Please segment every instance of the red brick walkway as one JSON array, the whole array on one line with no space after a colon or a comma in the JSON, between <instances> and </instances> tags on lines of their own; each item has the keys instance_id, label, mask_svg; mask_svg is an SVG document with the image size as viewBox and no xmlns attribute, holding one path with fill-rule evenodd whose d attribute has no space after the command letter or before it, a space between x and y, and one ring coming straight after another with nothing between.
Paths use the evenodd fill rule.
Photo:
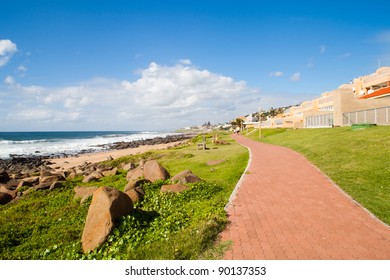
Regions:
<instances>
[{"instance_id":1,"label":"red brick walkway","mask_svg":"<svg viewBox=\"0 0 390 280\"><path fill-rule=\"evenodd\" d=\"M360 259L383 259L390 260L390 228L383 224L350 198L336 186L328 178L301 155L287 148L260 143L241 136L234 135L234 139L251 150L251 161L246 172L238 186L235 197L227 208L231 224L222 234L222 240L233 240L232 249L225 254L225 259L294 259L298 260L321 259L330 259L334 260L347 259L355 260Z\"/></svg>"}]
</instances>

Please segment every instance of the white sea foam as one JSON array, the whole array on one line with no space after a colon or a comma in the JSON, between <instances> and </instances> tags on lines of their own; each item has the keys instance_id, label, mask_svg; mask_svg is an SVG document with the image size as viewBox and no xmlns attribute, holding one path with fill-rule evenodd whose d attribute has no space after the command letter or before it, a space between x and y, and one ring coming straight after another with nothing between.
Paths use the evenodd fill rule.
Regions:
<instances>
[{"instance_id":1,"label":"white sea foam","mask_svg":"<svg viewBox=\"0 0 390 280\"><path fill-rule=\"evenodd\" d=\"M69 154L75 154L84 150L91 151L100 151L105 148L101 146L119 142L128 142L136 140L149 139L157 137L164 137L173 133L165 133L143 132L142 133L132 134L115 134L99 136L94 138L78 139L52 139L49 141L45 139L35 140L24 140L20 141L0 140L0 158L7 158L11 155L24 155L28 156L35 155Z\"/></svg>"}]
</instances>

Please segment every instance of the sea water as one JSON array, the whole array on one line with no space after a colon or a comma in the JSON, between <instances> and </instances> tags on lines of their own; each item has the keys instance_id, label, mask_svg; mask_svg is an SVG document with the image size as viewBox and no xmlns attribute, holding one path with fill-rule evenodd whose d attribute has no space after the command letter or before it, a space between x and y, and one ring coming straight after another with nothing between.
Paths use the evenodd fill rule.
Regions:
<instances>
[{"instance_id":1,"label":"sea water","mask_svg":"<svg viewBox=\"0 0 390 280\"><path fill-rule=\"evenodd\" d=\"M59 132L0 132L0 158L8 158L12 155L25 156L41 155L42 156L66 154L76 154L84 151L95 152L105 149L104 145L108 145L117 142L123 141L128 142L136 140L149 139L157 137L164 137L175 133L140 131L63 131Z\"/></svg>"}]
</instances>

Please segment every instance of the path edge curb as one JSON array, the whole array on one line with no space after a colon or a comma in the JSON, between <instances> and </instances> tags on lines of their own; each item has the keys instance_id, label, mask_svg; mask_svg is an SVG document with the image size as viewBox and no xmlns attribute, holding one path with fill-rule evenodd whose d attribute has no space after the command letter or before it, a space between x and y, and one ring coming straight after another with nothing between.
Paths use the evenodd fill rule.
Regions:
<instances>
[{"instance_id":1,"label":"path edge curb","mask_svg":"<svg viewBox=\"0 0 390 280\"><path fill-rule=\"evenodd\" d=\"M234 141L243 147L244 147L248 150L249 154L249 157L247 165L240 178L233 190L229 198L228 202L225 206L224 208L225 212L228 212L228 209L232 204L236 196L238 191L241 186L245 176L251 164L252 160L252 152L250 148L240 143L233 138Z\"/></svg>"}]
</instances>

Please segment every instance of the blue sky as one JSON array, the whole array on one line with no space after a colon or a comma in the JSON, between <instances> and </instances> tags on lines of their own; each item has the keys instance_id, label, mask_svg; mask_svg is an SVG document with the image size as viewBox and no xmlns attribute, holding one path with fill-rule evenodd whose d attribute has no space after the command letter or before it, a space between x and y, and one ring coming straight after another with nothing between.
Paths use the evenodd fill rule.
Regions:
<instances>
[{"instance_id":1,"label":"blue sky","mask_svg":"<svg viewBox=\"0 0 390 280\"><path fill-rule=\"evenodd\" d=\"M390 6L384 1L345 1L334 2L324 1L221 1L215 0L199 1L100 1L0 1L0 131L35 130L103 130L172 129L210 121L214 123L228 121L237 116L254 112L260 107L265 108L290 105L318 96L325 91L332 90L356 77L374 72L380 63L384 66L390 66L390 25L386 12Z\"/></svg>"}]
</instances>

